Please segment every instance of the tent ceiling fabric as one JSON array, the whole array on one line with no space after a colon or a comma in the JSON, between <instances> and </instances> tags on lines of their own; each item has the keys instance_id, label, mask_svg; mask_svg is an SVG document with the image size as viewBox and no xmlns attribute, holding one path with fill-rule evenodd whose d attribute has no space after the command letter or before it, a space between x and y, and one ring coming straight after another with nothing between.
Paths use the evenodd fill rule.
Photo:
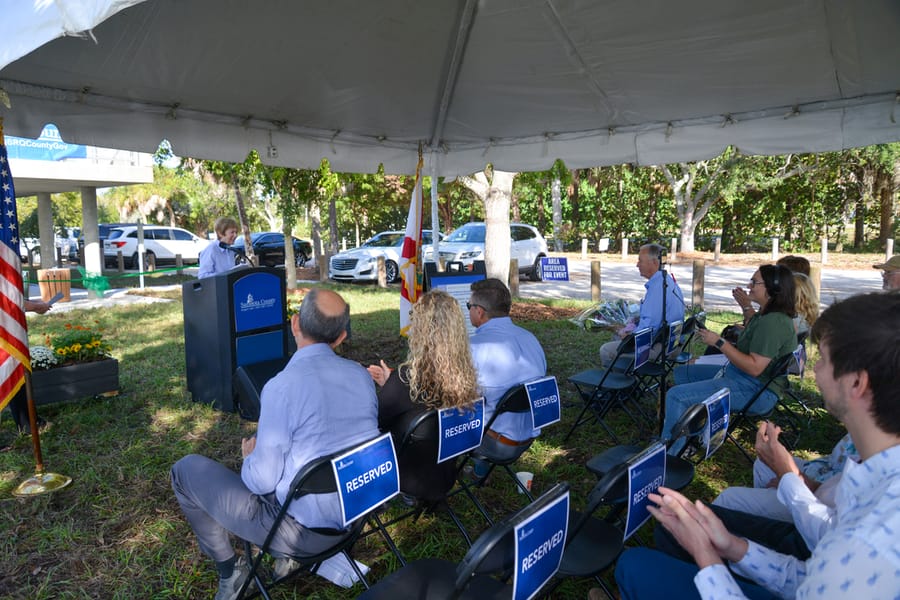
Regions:
<instances>
[{"instance_id":1,"label":"tent ceiling fabric","mask_svg":"<svg viewBox=\"0 0 900 600\"><path fill-rule=\"evenodd\" d=\"M380 0L376 2L292 0L166 0L89 2L85 13L62 25L36 1L16 3L0 55L0 87L10 96L11 108L0 107L8 134L35 138L45 123L54 122L68 142L153 152L162 138L170 140L176 154L240 162L255 147L265 163L314 168L324 156L337 171L372 172L382 163L388 173L414 173L418 144L423 144L438 173L450 176L478 171L489 162L502 171L546 170L559 157L571 168L620 163L652 164L709 158L731 144L749 155L824 151L899 140L900 4L895 0L849 2L842 0L602 0ZM48 41L48 32L73 31L71 23L81 23L91 34Z\"/></svg>"}]
</instances>

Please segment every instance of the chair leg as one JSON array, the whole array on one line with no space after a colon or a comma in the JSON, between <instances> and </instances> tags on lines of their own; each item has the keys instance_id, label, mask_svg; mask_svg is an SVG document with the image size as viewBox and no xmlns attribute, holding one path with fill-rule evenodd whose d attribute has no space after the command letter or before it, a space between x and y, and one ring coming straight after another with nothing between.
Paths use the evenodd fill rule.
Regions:
<instances>
[{"instance_id":1,"label":"chair leg","mask_svg":"<svg viewBox=\"0 0 900 600\"><path fill-rule=\"evenodd\" d=\"M594 577L594 578L606 595L609 600L617 600L617 598L611 591L599 575Z\"/></svg>"},{"instance_id":2,"label":"chair leg","mask_svg":"<svg viewBox=\"0 0 900 600\"><path fill-rule=\"evenodd\" d=\"M376 529L380 532L386 543L393 554L395 555L402 566L406 566L407 562L389 534L385 526L382 522L378 515L373 512L370 517L370 523L374 520Z\"/></svg>"},{"instance_id":3,"label":"chair leg","mask_svg":"<svg viewBox=\"0 0 900 600\"><path fill-rule=\"evenodd\" d=\"M352 557L347 550L342 551L342 553L349 562L359 580L363 583L364 586L367 590L371 587L365 575L361 570L354 559ZM402 562L402 558L398 553L398 558L401 558ZM403 562L403 563L405 567L405 562Z\"/></svg>"},{"instance_id":4,"label":"chair leg","mask_svg":"<svg viewBox=\"0 0 900 600\"><path fill-rule=\"evenodd\" d=\"M487 511L471 490L470 487L466 482L460 481L461 489L472 502L488 524L489 527L494 525L494 522Z\"/></svg>"},{"instance_id":5,"label":"chair leg","mask_svg":"<svg viewBox=\"0 0 900 600\"><path fill-rule=\"evenodd\" d=\"M268 594L267 588L260 571L264 555L261 551L253 559L252 544L244 539L245 560L249 561L250 567L249 573L238 593L237 600L255 598L261 596L267 600L271 600ZM249 589L252 583L256 583L256 592L250 592Z\"/></svg>"},{"instance_id":6,"label":"chair leg","mask_svg":"<svg viewBox=\"0 0 900 600\"><path fill-rule=\"evenodd\" d=\"M726 438L732 442L739 450L748 461L752 467L754 460L738 441L733 435L731 431L726 432Z\"/></svg>"},{"instance_id":7,"label":"chair leg","mask_svg":"<svg viewBox=\"0 0 900 600\"><path fill-rule=\"evenodd\" d=\"M569 438L578 426L590 422L592 417L585 418L585 415L589 408L591 408L591 402L586 401L583 407L571 428L564 438L564 441L568 441Z\"/></svg>"},{"instance_id":8,"label":"chair leg","mask_svg":"<svg viewBox=\"0 0 900 600\"><path fill-rule=\"evenodd\" d=\"M445 501L445 508L448 514L464 538L466 542L468 547L471 547L473 543L466 529L459 518L456 514L454 510L450 506L448 501Z\"/></svg>"}]
</instances>

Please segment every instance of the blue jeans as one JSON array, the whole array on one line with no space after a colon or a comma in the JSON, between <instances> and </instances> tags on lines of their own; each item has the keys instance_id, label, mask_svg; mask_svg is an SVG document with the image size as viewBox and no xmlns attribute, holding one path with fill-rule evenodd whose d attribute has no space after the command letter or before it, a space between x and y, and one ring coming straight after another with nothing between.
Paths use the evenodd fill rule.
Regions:
<instances>
[{"instance_id":1,"label":"blue jeans","mask_svg":"<svg viewBox=\"0 0 900 600\"><path fill-rule=\"evenodd\" d=\"M693 581L699 570L695 564L684 562L658 551L640 547L627 550L618 559L615 573L615 577L622 600L633 600L671 598L680 600L700 598ZM778 597L757 585L736 578L738 584L746 596L753 600L769 600Z\"/></svg>"},{"instance_id":2,"label":"blue jeans","mask_svg":"<svg viewBox=\"0 0 900 600\"><path fill-rule=\"evenodd\" d=\"M688 365L674 369L675 385L666 394L666 410L663 431L663 437L667 439L671 436L674 426L685 411L694 404L698 404L720 389L726 387L730 389L730 405L732 411L744 408L761 387L761 382L730 364L725 367L723 377L714 378L722 368L716 365ZM755 403L753 413L766 414L776 405L777 395L766 389ZM676 455L685 442L678 442L671 447L669 452Z\"/></svg>"}]
</instances>

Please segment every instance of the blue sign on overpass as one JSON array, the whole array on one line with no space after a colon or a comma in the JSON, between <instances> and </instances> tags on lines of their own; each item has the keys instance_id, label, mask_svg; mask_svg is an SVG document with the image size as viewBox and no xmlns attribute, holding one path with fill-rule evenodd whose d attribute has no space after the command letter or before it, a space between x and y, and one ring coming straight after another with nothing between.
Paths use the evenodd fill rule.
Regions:
<instances>
[{"instance_id":1,"label":"blue sign on overpass","mask_svg":"<svg viewBox=\"0 0 900 600\"><path fill-rule=\"evenodd\" d=\"M33 160L56 161L71 158L87 158L86 146L66 143L62 140L57 127L53 124L47 124L38 139L32 139L9 136L5 138L9 158Z\"/></svg>"}]
</instances>

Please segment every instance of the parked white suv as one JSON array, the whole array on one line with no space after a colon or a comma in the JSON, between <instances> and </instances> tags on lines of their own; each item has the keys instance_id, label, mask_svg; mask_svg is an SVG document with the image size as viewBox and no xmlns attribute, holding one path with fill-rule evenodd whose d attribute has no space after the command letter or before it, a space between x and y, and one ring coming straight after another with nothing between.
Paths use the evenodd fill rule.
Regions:
<instances>
[{"instance_id":1,"label":"parked white suv","mask_svg":"<svg viewBox=\"0 0 900 600\"><path fill-rule=\"evenodd\" d=\"M399 268L405 231L388 231L376 234L361 246L338 254L331 258L329 265L329 275L332 279L349 281L360 280L377 280L377 260L379 256L385 256L386 281L392 282L399 279ZM423 230L422 235L423 246L432 243L432 235L430 230Z\"/></svg>"},{"instance_id":2,"label":"parked white suv","mask_svg":"<svg viewBox=\"0 0 900 600\"><path fill-rule=\"evenodd\" d=\"M185 263L199 262L199 253L209 242L184 229L172 227L147 225L143 227L145 257L154 256L157 262L175 260L176 255L180 255ZM137 226L122 226L110 230L108 238L103 241L105 262L109 265L115 263L118 252L122 252L127 268L134 268L138 267L138 251Z\"/></svg>"},{"instance_id":3,"label":"parked white suv","mask_svg":"<svg viewBox=\"0 0 900 600\"><path fill-rule=\"evenodd\" d=\"M472 222L460 227L450 234L440 243L439 253L445 264L452 261L468 266L477 260L484 260L484 251L486 227L484 223ZM526 274L536 282L540 276L539 262L541 257L547 256L548 250L546 241L537 229L529 224L510 223L511 242L510 259L517 259L520 273ZM433 248L428 246L424 251L426 261L434 261Z\"/></svg>"}]
</instances>

